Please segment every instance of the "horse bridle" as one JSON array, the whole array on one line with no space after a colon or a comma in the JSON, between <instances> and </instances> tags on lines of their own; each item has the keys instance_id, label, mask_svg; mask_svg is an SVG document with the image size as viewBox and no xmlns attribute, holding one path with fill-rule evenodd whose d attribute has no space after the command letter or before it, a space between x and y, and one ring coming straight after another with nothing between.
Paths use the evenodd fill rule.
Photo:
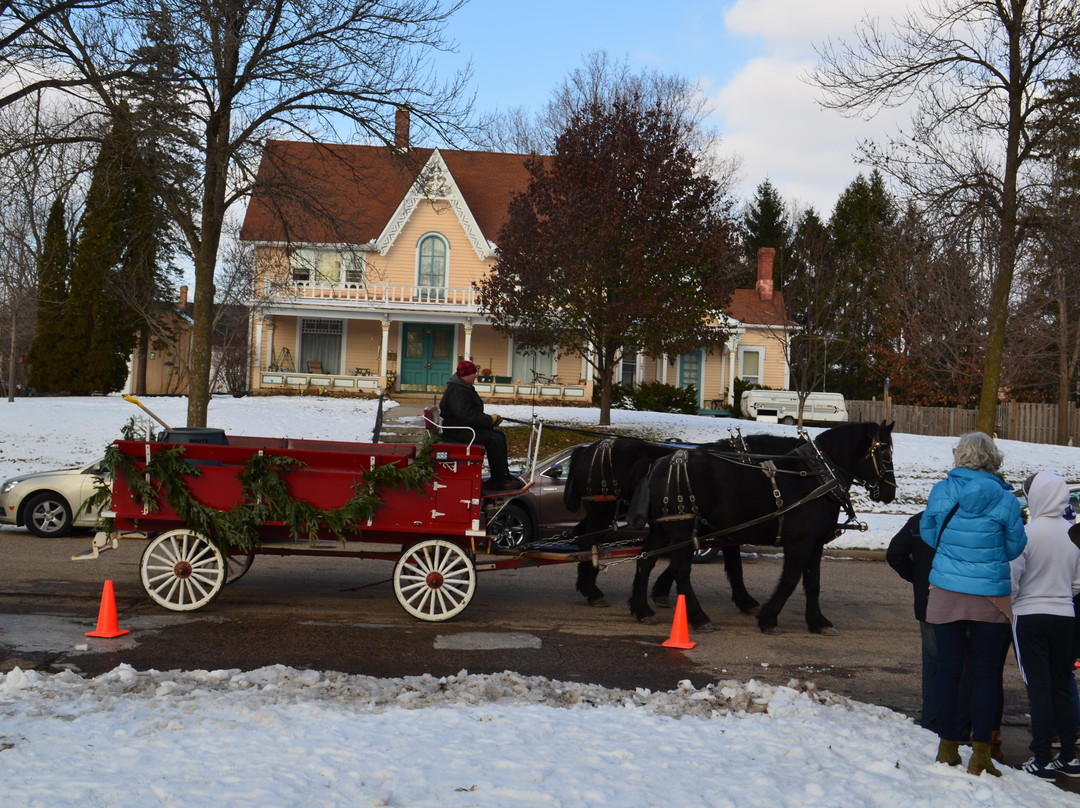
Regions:
<instances>
[{"instance_id":1,"label":"horse bridle","mask_svg":"<svg viewBox=\"0 0 1080 808\"><path fill-rule=\"evenodd\" d=\"M866 454L873 466L875 477L873 482L856 479L855 481L866 488L874 500L878 500L882 485L890 485L896 489L895 480L885 479L885 475L893 473L891 444L880 441L876 434L872 439Z\"/></svg>"}]
</instances>

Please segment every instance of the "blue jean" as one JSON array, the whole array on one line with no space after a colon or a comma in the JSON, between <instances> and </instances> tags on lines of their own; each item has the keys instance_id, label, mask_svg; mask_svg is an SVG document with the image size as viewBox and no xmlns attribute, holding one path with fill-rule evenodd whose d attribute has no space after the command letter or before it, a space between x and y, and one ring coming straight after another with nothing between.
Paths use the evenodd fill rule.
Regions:
<instances>
[{"instance_id":1,"label":"blue jean","mask_svg":"<svg viewBox=\"0 0 1080 808\"><path fill-rule=\"evenodd\" d=\"M973 621L956 621L951 623L934 625L938 654L938 667L935 690L939 737L944 740L963 740L962 735L960 699L957 695L964 677L965 645L970 640L971 693L970 700L972 742L990 743L998 707L1002 660L1011 635L1010 624Z\"/></svg>"},{"instance_id":2,"label":"blue jean","mask_svg":"<svg viewBox=\"0 0 1080 808\"><path fill-rule=\"evenodd\" d=\"M920 726L936 733L938 726L935 686L939 662L934 626L924 621L920 621L920 628L922 644L922 700ZM970 731L970 668L967 651L957 696L958 719L961 735Z\"/></svg>"}]
</instances>

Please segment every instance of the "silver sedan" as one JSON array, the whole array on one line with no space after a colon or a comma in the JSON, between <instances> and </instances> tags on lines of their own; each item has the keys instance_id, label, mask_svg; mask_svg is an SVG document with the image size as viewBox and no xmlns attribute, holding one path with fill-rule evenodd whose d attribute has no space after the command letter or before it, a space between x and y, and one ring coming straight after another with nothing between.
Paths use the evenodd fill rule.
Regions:
<instances>
[{"instance_id":1,"label":"silver sedan","mask_svg":"<svg viewBox=\"0 0 1080 808\"><path fill-rule=\"evenodd\" d=\"M80 468L26 474L6 480L0 487L0 522L25 527L33 534L42 537L61 537L70 534L73 528L93 528L98 520L98 514L83 509L83 503L95 493L98 481L104 481L102 460Z\"/></svg>"}]
</instances>

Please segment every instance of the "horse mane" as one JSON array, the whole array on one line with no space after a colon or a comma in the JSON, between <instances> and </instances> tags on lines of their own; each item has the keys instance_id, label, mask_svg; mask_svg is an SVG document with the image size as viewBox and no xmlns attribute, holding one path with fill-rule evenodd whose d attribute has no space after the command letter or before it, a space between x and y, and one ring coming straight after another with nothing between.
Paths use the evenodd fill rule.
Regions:
<instances>
[{"instance_id":1,"label":"horse mane","mask_svg":"<svg viewBox=\"0 0 1080 808\"><path fill-rule=\"evenodd\" d=\"M892 425L870 421L850 422L825 430L815 438L815 442L824 454L840 464L853 464L857 458L866 453L874 439L890 442Z\"/></svg>"},{"instance_id":2,"label":"horse mane","mask_svg":"<svg viewBox=\"0 0 1080 808\"><path fill-rule=\"evenodd\" d=\"M581 495L576 482L576 476L573 471L583 451L590 445L576 446L572 451L569 463L567 467L568 471L563 493L563 499L565 507L570 511L573 512L579 509L582 503Z\"/></svg>"}]
</instances>

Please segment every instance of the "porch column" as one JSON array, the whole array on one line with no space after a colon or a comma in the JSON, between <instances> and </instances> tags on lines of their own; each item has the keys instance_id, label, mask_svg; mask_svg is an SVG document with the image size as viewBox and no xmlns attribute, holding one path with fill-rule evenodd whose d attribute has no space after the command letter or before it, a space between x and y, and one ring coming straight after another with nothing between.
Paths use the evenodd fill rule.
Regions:
<instances>
[{"instance_id":1,"label":"porch column","mask_svg":"<svg viewBox=\"0 0 1080 808\"><path fill-rule=\"evenodd\" d=\"M464 358L471 361L471 343L473 328L473 321L471 317L466 317L464 324L465 343L464 346Z\"/></svg>"},{"instance_id":2,"label":"porch column","mask_svg":"<svg viewBox=\"0 0 1080 808\"><path fill-rule=\"evenodd\" d=\"M388 338L390 326L389 315L383 314L381 320L381 330L380 367L379 374L381 378L385 379L387 374L388 364Z\"/></svg>"},{"instance_id":3,"label":"porch column","mask_svg":"<svg viewBox=\"0 0 1080 808\"><path fill-rule=\"evenodd\" d=\"M736 377L737 355L737 350L741 334L734 334L729 337L728 360L728 385L726 393L729 407L735 407L734 394L734 381Z\"/></svg>"},{"instance_id":4,"label":"porch column","mask_svg":"<svg viewBox=\"0 0 1080 808\"><path fill-rule=\"evenodd\" d=\"M668 384L668 376L669 358L667 353L665 352L660 359L662 366L660 382L664 384Z\"/></svg>"},{"instance_id":5,"label":"porch column","mask_svg":"<svg viewBox=\"0 0 1080 808\"><path fill-rule=\"evenodd\" d=\"M260 361L260 365L259 369L268 368L274 361L274 339L275 323L274 316L268 314L263 319L264 330L266 331L266 348L265 361ZM258 355L262 360L262 353Z\"/></svg>"}]
</instances>

